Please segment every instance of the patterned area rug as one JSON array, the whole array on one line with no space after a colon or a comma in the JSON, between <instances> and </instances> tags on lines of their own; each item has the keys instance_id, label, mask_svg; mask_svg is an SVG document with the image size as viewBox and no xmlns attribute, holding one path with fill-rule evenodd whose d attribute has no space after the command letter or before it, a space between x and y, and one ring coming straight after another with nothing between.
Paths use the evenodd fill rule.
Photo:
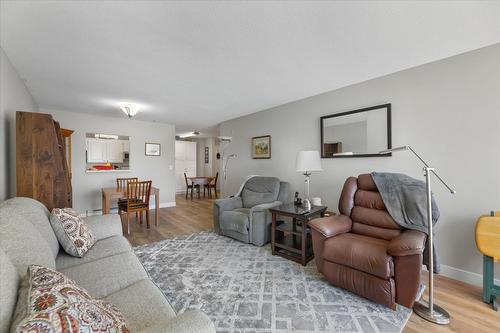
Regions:
<instances>
[{"instance_id":1,"label":"patterned area rug","mask_svg":"<svg viewBox=\"0 0 500 333\"><path fill-rule=\"evenodd\" d=\"M318 273L313 260L305 267L280 257L271 255L270 246L258 247L246 244L210 232L188 235L136 248L134 250L154 281L158 285L174 308L178 313L191 309L202 309L214 322L218 332L251 332L256 333L277 332L401 332L411 314L411 309L400 306L394 311L331 285Z\"/></svg>"}]
</instances>

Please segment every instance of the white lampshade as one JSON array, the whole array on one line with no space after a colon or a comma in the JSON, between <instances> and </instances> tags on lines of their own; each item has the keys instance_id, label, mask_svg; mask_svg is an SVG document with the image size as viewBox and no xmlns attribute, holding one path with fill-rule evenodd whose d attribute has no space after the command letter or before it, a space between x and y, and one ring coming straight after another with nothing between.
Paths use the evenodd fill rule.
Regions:
<instances>
[{"instance_id":1,"label":"white lampshade","mask_svg":"<svg viewBox=\"0 0 500 333\"><path fill-rule=\"evenodd\" d=\"M297 154L296 165L296 172L303 172L322 171L321 160L319 151L301 151Z\"/></svg>"}]
</instances>

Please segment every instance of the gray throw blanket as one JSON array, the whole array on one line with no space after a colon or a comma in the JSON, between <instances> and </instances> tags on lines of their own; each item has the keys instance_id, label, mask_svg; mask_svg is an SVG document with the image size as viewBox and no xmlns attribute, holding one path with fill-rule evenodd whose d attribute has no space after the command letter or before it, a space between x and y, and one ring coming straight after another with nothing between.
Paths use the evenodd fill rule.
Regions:
<instances>
[{"instance_id":1,"label":"gray throw blanket","mask_svg":"<svg viewBox=\"0 0 500 333\"><path fill-rule=\"evenodd\" d=\"M412 178L404 174L394 173L385 173L373 172L372 176L385 205L389 213L398 225L408 229L421 231L428 234L427 213L426 185L424 181ZM438 207L432 195L432 213L433 227L437 222L440 215ZM433 248L434 268L434 273L439 273L440 269L440 262L437 254L435 242ZM429 262L428 250L429 242L427 241L423 256L423 263L428 267Z\"/></svg>"}]
</instances>

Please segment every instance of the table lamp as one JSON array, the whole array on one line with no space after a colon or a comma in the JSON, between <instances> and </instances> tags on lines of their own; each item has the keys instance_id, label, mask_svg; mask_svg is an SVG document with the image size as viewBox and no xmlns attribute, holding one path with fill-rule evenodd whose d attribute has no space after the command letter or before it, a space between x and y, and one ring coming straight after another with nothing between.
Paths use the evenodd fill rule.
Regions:
<instances>
[{"instance_id":1,"label":"table lamp","mask_svg":"<svg viewBox=\"0 0 500 333\"><path fill-rule=\"evenodd\" d=\"M387 154L392 152L405 151L410 151L421 161L424 166L423 170L426 181L427 218L428 224L428 247L429 263L428 267L429 273L429 298L428 302L422 301L416 302L413 307L413 309L417 315L431 322L438 324L449 324L450 320L450 317L447 311L434 303L434 295L433 291L434 287L433 280L434 269L433 254L433 236L432 211L431 173L435 175L440 182L449 190L451 194L455 194L457 192L449 186L436 172L434 168L429 166L410 146L407 145L378 152L381 154Z\"/></svg>"},{"instance_id":2,"label":"table lamp","mask_svg":"<svg viewBox=\"0 0 500 333\"><path fill-rule=\"evenodd\" d=\"M301 151L297 154L296 165L296 171L303 173L306 178L305 180L306 186L306 197L303 204L306 209L311 209L310 192L310 175L315 171L322 171L321 160L320 156L319 151Z\"/></svg>"}]
</instances>

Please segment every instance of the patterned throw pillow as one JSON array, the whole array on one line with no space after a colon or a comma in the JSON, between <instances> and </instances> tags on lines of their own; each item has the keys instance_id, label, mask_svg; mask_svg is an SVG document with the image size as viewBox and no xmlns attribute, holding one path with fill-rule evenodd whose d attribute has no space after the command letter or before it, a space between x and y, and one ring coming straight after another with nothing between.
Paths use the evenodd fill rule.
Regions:
<instances>
[{"instance_id":1,"label":"patterned throw pillow","mask_svg":"<svg viewBox=\"0 0 500 333\"><path fill-rule=\"evenodd\" d=\"M84 220L79 217L77 212L70 208L54 208L51 213L50 222L58 240L61 245L68 254L78 257L83 257L88 250L93 246L96 241L96 239L91 229L86 224Z\"/></svg>"},{"instance_id":2,"label":"patterned throw pillow","mask_svg":"<svg viewBox=\"0 0 500 333\"><path fill-rule=\"evenodd\" d=\"M14 332L19 333L36 333L40 332L49 333L59 332L64 333L86 333L97 332L120 333L129 332L125 325L124 318L116 307L110 303L92 298L84 289L80 287L72 280L60 273L51 269L32 264L28 270L29 285L27 315L17 326ZM22 304L22 299L17 302Z\"/></svg>"}]
</instances>

